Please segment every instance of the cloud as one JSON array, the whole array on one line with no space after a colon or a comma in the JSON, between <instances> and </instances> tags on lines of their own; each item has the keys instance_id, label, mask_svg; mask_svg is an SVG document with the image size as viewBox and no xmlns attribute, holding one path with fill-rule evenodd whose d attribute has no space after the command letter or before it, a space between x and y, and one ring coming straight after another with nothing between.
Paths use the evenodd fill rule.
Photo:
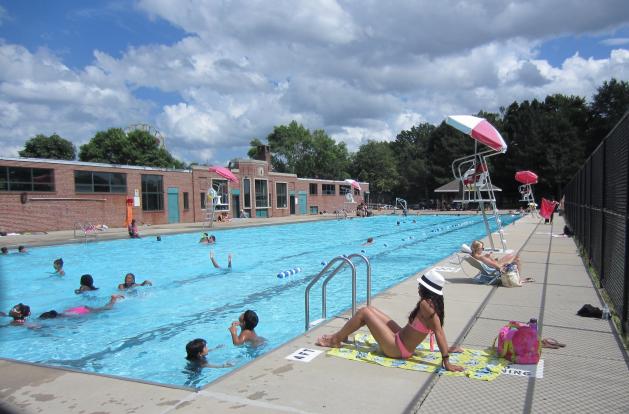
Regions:
<instances>
[{"instance_id":1,"label":"cloud","mask_svg":"<svg viewBox=\"0 0 629 414\"><path fill-rule=\"evenodd\" d=\"M629 45L629 38L610 38L600 41L600 44L602 44L606 46L618 46Z\"/></svg>"},{"instance_id":2,"label":"cloud","mask_svg":"<svg viewBox=\"0 0 629 414\"><path fill-rule=\"evenodd\" d=\"M233 156L245 156L249 141L255 137L263 139L277 126L295 120L309 129L322 129L354 150L369 139L388 140L419 122L440 123L448 114L495 111L509 103L559 93L590 98L602 82L611 78L629 79L629 52L619 38L606 38L604 45L619 46L606 57L596 59L576 53L558 65L539 55L544 41L554 37L597 33L612 36L615 28L628 21L622 0L610 0L599 4L578 0L516 2L400 1L393 4L369 0L363 2L287 0L273 2L233 0L229 2L140 0L136 7L152 19L163 19L188 33L173 44L147 44L124 48L120 53L94 50L92 63L81 69L68 68L60 57L45 48L30 51L18 44L0 43L0 117L0 139L8 142L2 152L13 155L25 140L36 134L56 132L78 144L87 140L98 130L141 122L156 125L165 136L168 150L187 161L223 161ZM147 89L170 97L167 103L152 96L139 99ZM84 10L73 15L98 19L98 10Z\"/></svg>"},{"instance_id":3,"label":"cloud","mask_svg":"<svg viewBox=\"0 0 629 414\"><path fill-rule=\"evenodd\" d=\"M112 127L125 126L132 120L145 119L151 104L137 100L124 84L116 84L105 76L94 76L99 72L92 67L83 72L74 71L65 66L54 54L43 48L32 53L22 46L4 43L0 43L0 67L4 67L0 81L0 108L1 106L0 138L4 144L2 151L3 155L15 156L26 140L40 133L49 135L55 132L79 145L90 139L96 131Z\"/></svg>"}]
</instances>

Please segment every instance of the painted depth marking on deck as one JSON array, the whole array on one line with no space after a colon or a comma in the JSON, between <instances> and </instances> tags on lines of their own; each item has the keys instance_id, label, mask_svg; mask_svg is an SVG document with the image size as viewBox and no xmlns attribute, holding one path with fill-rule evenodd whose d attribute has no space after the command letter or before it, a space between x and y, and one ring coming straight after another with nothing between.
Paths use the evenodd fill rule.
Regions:
<instances>
[{"instance_id":1,"label":"painted depth marking on deck","mask_svg":"<svg viewBox=\"0 0 629 414\"><path fill-rule=\"evenodd\" d=\"M543 378L544 364L544 360L540 359L537 365L529 365L513 364L509 365L503 369L502 373L504 374L518 376L528 377Z\"/></svg>"},{"instance_id":2,"label":"painted depth marking on deck","mask_svg":"<svg viewBox=\"0 0 629 414\"><path fill-rule=\"evenodd\" d=\"M285 359L303 362L309 362L311 361L324 351L319 350L315 350L307 348L300 348L285 358Z\"/></svg>"}]
</instances>

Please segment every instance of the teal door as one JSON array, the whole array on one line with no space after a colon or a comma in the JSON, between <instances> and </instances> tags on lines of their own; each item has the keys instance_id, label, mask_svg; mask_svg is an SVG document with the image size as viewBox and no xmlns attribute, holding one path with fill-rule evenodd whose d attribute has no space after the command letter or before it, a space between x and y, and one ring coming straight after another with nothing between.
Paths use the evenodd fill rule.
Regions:
<instances>
[{"instance_id":1,"label":"teal door","mask_svg":"<svg viewBox=\"0 0 629 414\"><path fill-rule=\"evenodd\" d=\"M168 187L168 223L179 223L179 192L177 187Z\"/></svg>"},{"instance_id":2,"label":"teal door","mask_svg":"<svg viewBox=\"0 0 629 414\"><path fill-rule=\"evenodd\" d=\"M299 192L299 210L301 215L305 215L306 214L307 206L307 196L306 192Z\"/></svg>"}]
</instances>

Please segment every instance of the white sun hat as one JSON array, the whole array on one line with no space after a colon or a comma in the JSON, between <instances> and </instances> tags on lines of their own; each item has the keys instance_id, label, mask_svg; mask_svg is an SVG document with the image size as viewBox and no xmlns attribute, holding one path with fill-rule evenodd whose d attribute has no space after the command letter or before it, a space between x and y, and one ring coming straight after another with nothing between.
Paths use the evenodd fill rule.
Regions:
<instances>
[{"instance_id":1,"label":"white sun hat","mask_svg":"<svg viewBox=\"0 0 629 414\"><path fill-rule=\"evenodd\" d=\"M443 295L443 287L445 283L445 279L440 273L433 269L416 279L419 283L429 290L439 295Z\"/></svg>"}]
</instances>

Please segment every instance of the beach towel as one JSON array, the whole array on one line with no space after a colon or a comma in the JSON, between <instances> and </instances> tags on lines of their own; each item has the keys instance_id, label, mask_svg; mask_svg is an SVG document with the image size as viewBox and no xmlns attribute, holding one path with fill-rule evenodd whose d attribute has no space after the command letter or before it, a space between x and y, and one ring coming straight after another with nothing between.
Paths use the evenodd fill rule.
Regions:
<instances>
[{"instance_id":1,"label":"beach towel","mask_svg":"<svg viewBox=\"0 0 629 414\"><path fill-rule=\"evenodd\" d=\"M555 208L558 203L555 201L550 201L544 198L542 198L541 205L539 213L544 219L550 220L550 218L555 209Z\"/></svg>"},{"instance_id":2,"label":"beach towel","mask_svg":"<svg viewBox=\"0 0 629 414\"><path fill-rule=\"evenodd\" d=\"M466 369L462 372L454 372L446 371L442 366L441 353L437 350L431 353L428 339L417 347L413 356L407 360L390 358L383 355L379 352L379 347L372 335L360 333L355 335L353 344L343 344L341 348L332 348L327 354L333 356L356 361L372 363L387 367L434 373L447 376L460 376L487 381L491 381L498 377L510 362L502 358L498 358L493 350L479 350L467 349L462 353L450 353L450 363L462 366Z\"/></svg>"}]
</instances>

